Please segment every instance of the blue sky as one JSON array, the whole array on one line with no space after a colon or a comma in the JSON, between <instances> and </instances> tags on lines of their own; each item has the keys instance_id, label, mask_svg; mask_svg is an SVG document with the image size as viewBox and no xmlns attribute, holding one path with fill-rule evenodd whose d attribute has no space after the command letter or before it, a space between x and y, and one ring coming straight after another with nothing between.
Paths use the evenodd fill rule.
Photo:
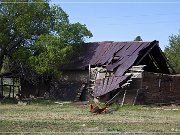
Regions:
<instances>
[{"instance_id":1,"label":"blue sky","mask_svg":"<svg viewBox=\"0 0 180 135\"><path fill-rule=\"evenodd\" d=\"M50 0L54 4L59 4L63 9L69 16L69 18L72 23L76 22L80 22L81 24L85 24L89 30L93 33L93 37L86 42L101 41L132 41L137 35L141 36L144 41L160 40L160 46L163 50L168 43L169 36L173 34L178 34L180 29L180 1L176 0L172 1L164 0L154 0L148 1L138 0L140 1L134 0L123 1L121 0L112 0L114 1L106 0L78 0L80 1L74 0L60 0L62 1L56 0Z\"/></svg>"}]
</instances>

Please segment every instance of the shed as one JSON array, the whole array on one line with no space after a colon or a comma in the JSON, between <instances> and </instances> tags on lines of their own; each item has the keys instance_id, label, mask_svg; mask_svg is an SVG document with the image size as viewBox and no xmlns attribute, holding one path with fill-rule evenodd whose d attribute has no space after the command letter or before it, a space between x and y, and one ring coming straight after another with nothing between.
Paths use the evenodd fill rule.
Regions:
<instances>
[{"instance_id":1,"label":"shed","mask_svg":"<svg viewBox=\"0 0 180 135\"><path fill-rule=\"evenodd\" d=\"M129 102L134 103L138 101L141 102L150 101L144 98L152 98L149 96L144 96L144 91L146 86L143 86L143 77L145 72L152 74L156 73L169 75L175 72L168 62L165 56L161 50L159 46L159 42L155 40L151 42L138 41L122 42L115 42L111 41L99 42L87 43L85 44L82 52L79 57L73 57L69 63L60 67L63 72L63 76L56 81L56 87L52 90L55 96L60 99L67 100L76 100L74 101L83 100L87 100L89 97L87 93L90 93L91 97L102 99L106 102L121 100L120 102L124 103L125 99ZM133 93L134 94L130 94L128 99L128 92ZM132 101L128 101L129 98ZM151 83L147 85L152 85Z\"/></svg>"},{"instance_id":2,"label":"shed","mask_svg":"<svg viewBox=\"0 0 180 135\"><path fill-rule=\"evenodd\" d=\"M20 80L19 76L16 75L18 74L11 72L6 73L0 74L0 99L4 98L5 97L12 98L10 97L14 98L16 93L18 93L20 90Z\"/></svg>"},{"instance_id":3,"label":"shed","mask_svg":"<svg viewBox=\"0 0 180 135\"><path fill-rule=\"evenodd\" d=\"M51 76L45 75L39 75L34 72L28 68L23 67L20 67L16 68L10 72L4 73L0 75L0 96L5 97L3 96L7 96L4 91L6 88L6 92L8 88L9 93L8 97L12 97L14 98L16 94L21 94L23 98L27 97L27 98L31 96L29 95L32 95L36 97L43 97L45 93L45 92L49 92L50 88L51 79ZM7 81L8 79L8 83Z\"/></svg>"}]
</instances>

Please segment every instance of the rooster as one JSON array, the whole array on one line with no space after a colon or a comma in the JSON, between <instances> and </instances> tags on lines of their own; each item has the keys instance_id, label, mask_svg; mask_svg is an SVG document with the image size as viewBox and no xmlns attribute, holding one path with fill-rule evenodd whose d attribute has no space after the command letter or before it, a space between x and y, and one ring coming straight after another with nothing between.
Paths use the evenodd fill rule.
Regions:
<instances>
[{"instance_id":1,"label":"rooster","mask_svg":"<svg viewBox=\"0 0 180 135\"><path fill-rule=\"evenodd\" d=\"M101 108L101 109L97 106L94 107L91 103L90 108L90 112L98 114L100 114L104 112L106 113L107 111L107 107Z\"/></svg>"}]
</instances>

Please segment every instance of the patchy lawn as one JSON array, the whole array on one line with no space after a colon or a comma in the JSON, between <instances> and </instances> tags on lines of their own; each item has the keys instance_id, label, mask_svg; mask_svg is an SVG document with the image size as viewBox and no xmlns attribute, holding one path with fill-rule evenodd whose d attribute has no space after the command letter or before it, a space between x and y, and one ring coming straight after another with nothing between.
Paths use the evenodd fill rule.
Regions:
<instances>
[{"instance_id":1,"label":"patchy lawn","mask_svg":"<svg viewBox=\"0 0 180 135\"><path fill-rule=\"evenodd\" d=\"M96 115L89 113L89 106L79 106L71 104L63 103L65 104L56 104L53 102L47 101L43 103L32 103L29 105L2 104L0 106L0 132L8 132L13 134L13 132L35 132L39 134L42 132L48 134L56 132L61 133L70 133L74 134L75 132L81 134L85 134L90 133L94 134L103 133L132 132L155 132L160 134L164 132L169 132L180 133L180 107L175 106L163 107L154 107L132 106L125 106L121 108L117 111L107 114Z\"/></svg>"}]
</instances>

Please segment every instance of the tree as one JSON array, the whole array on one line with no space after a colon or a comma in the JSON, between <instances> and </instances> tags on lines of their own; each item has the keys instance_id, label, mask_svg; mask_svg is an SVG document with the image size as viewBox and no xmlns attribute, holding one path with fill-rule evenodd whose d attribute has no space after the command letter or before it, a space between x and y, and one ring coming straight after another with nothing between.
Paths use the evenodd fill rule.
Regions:
<instances>
[{"instance_id":1,"label":"tree","mask_svg":"<svg viewBox=\"0 0 180 135\"><path fill-rule=\"evenodd\" d=\"M142 41L142 40L141 36L137 36L134 40L135 41Z\"/></svg>"},{"instance_id":2,"label":"tree","mask_svg":"<svg viewBox=\"0 0 180 135\"><path fill-rule=\"evenodd\" d=\"M48 72L54 72L55 65L60 65L67 62L71 54L77 51L86 38L90 38L92 36L91 32L87 29L85 25L81 25L80 23L70 23L67 14L63 11L61 7L56 5L50 6L48 0L22 0L21 3L16 3L16 0L5 0L0 2L0 60L0 68L1 70L4 61L7 57L11 60L11 64L17 66L20 64L28 67L41 74Z\"/></svg>"},{"instance_id":3,"label":"tree","mask_svg":"<svg viewBox=\"0 0 180 135\"><path fill-rule=\"evenodd\" d=\"M179 34L175 35L171 35L169 38L169 45L165 47L165 48L164 52L168 59L171 64L175 70L176 72L180 73L180 32L179 30Z\"/></svg>"}]
</instances>

